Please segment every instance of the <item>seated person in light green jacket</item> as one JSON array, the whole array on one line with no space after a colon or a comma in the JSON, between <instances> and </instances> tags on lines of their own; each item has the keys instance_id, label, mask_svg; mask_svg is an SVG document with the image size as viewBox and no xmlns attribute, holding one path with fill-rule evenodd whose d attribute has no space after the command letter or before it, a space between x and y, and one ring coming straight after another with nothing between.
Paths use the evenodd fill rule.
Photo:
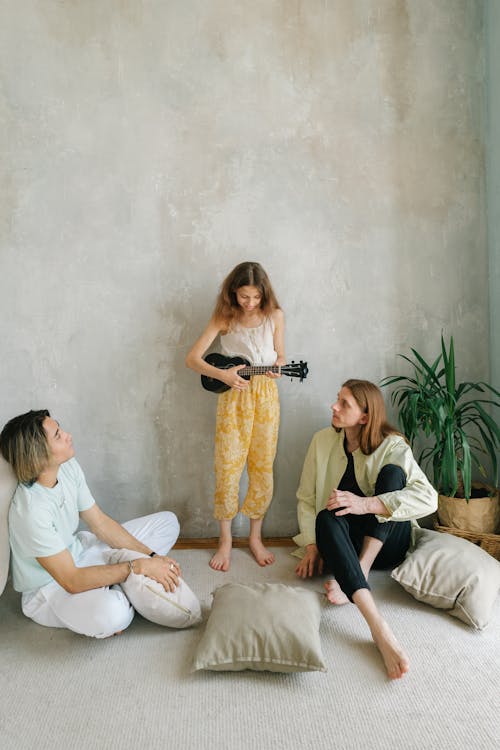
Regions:
<instances>
[{"instance_id":1,"label":"seated person in light green jacket","mask_svg":"<svg viewBox=\"0 0 500 750\"><path fill-rule=\"evenodd\" d=\"M324 571L333 576L325 584L328 600L336 606L351 601L357 606L369 626L374 640L381 653L390 678L400 678L409 668L408 658L397 642L392 632L377 610L367 579L371 568L393 568L403 560L410 545L417 519L432 513L437 508L437 494L416 462L405 438L387 422L383 397L377 386L367 381L351 379L344 383L332 408L332 426L315 433L307 453L297 494L299 534L293 539L300 548L294 554L302 558L295 571L302 579Z\"/></svg>"}]
</instances>

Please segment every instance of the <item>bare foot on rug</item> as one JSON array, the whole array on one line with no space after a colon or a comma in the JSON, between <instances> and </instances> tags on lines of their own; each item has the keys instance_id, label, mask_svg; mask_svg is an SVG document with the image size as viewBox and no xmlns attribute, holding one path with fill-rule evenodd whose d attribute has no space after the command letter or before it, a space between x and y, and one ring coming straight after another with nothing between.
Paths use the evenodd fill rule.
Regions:
<instances>
[{"instance_id":1,"label":"bare foot on rug","mask_svg":"<svg viewBox=\"0 0 500 750\"><path fill-rule=\"evenodd\" d=\"M381 618L379 624L372 628L372 636L382 656L389 678L394 679L401 678L409 669L409 660L407 656L400 646L391 630L385 621Z\"/></svg>"},{"instance_id":2,"label":"bare foot on rug","mask_svg":"<svg viewBox=\"0 0 500 750\"><path fill-rule=\"evenodd\" d=\"M331 579L325 582L324 586L326 593L327 600L331 603L335 605L340 605L348 603L349 600L345 593L342 591L338 583L335 579Z\"/></svg>"},{"instance_id":3,"label":"bare foot on rug","mask_svg":"<svg viewBox=\"0 0 500 750\"><path fill-rule=\"evenodd\" d=\"M217 571L225 572L229 570L230 564L232 545L232 541L223 541L221 540L217 551L210 560L209 564L211 568Z\"/></svg>"},{"instance_id":4,"label":"bare foot on rug","mask_svg":"<svg viewBox=\"0 0 500 750\"><path fill-rule=\"evenodd\" d=\"M265 547L260 539L249 539L249 547L253 555L257 562L260 566L264 567L271 564L275 562L275 557L273 553Z\"/></svg>"}]
</instances>

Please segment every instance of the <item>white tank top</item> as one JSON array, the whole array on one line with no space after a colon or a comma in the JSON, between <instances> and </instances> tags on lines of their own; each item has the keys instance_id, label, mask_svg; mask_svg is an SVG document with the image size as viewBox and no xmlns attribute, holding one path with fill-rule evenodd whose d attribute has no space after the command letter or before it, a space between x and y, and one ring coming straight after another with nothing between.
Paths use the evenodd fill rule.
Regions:
<instances>
[{"instance_id":1,"label":"white tank top","mask_svg":"<svg viewBox=\"0 0 500 750\"><path fill-rule=\"evenodd\" d=\"M256 327L251 328L247 328L238 323L235 324L227 334L220 336L222 354L230 357L239 356L243 357L249 361L251 365L274 365L277 358L277 353L274 349L274 322L271 317L266 317L262 324Z\"/></svg>"}]
</instances>

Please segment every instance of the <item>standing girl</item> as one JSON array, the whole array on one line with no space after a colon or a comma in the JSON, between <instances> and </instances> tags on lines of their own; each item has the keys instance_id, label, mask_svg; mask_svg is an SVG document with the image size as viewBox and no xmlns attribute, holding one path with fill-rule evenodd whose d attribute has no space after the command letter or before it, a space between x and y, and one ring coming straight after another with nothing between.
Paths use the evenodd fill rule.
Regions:
<instances>
[{"instance_id":1,"label":"standing girl","mask_svg":"<svg viewBox=\"0 0 500 750\"><path fill-rule=\"evenodd\" d=\"M219 333L222 353L229 357L239 356L249 360L251 365L282 365L286 363L284 348L284 317L266 273L258 262L243 262L236 266L223 282L210 322L187 356L186 365L199 373L226 383L231 388L218 397L215 443L215 504L214 515L220 525L219 547L209 563L214 570L225 571L229 569L232 544L231 524L238 511L239 482L246 461L249 481L247 494L240 511L250 518L249 548L260 566L274 563L274 555L263 546L261 534L263 519L272 499L273 489L273 464L276 451L279 421L279 402L277 385L274 381L280 374L270 372L252 377L250 381L243 379L238 373L244 364L221 370L207 363L202 357Z\"/></svg>"}]
</instances>

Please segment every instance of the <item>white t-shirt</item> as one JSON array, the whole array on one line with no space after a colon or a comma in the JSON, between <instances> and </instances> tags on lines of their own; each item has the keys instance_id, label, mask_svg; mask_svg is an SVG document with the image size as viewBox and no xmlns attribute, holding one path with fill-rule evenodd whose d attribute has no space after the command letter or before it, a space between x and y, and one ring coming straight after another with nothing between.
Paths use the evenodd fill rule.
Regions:
<instances>
[{"instance_id":1,"label":"white t-shirt","mask_svg":"<svg viewBox=\"0 0 500 750\"><path fill-rule=\"evenodd\" d=\"M56 487L48 488L36 483L30 486L19 484L12 500L9 513L9 537L12 555L12 567L14 588L18 591L25 592L37 589L53 580L49 573L37 562L36 558L54 555L68 548L75 562L82 551L81 541L75 536L79 523L79 512L89 509L95 502L86 483L83 471L74 457L60 466Z\"/></svg>"}]
</instances>

